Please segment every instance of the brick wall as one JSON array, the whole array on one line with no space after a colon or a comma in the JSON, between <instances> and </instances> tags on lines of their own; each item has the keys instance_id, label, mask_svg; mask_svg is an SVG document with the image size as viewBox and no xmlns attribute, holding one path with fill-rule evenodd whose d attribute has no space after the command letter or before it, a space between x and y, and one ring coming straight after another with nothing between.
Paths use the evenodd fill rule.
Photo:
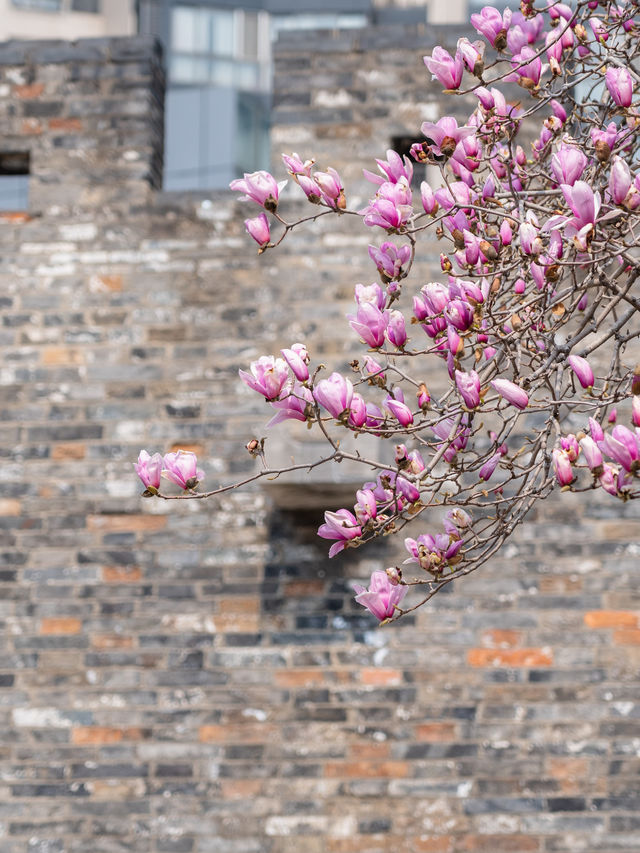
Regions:
<instances>
[{"instance_id":1,"label":"brick wall","mask_svg":"<svg viewBox=\"0 0 640 853\"><path fill-rule=\"evenodd\" d=\"M330 561L314 534L324 497L355 483L349 470L335 483L327 472L282 488L252 488L212 503L162 504L140 498L131 465L141 447L164 451L178 445L198 450L210 486L254 470L242 445L266 420L262 406L237 382L238 367L305 336L319 359L341 368L359 352L344 320L355 282L370 280L365 234L323 221L258 259L242 232L248 207L228 195L193 198L157 193L161 159L162 72L154 44L138 39L0 45L0 120L7 147L32 152L31 215L4 216L0 224L1 327L0 664L0 852L5 853L294 853L460 853L541 853L639 849L640 603L637 587L640 521L636 507L596 497L587 505L568 494L546 506L490 566L392 629L379 630L352 600L351 585L394 554L367 549ZM433 33L394 31L324 35L313 54L292 35L280 48L277 63L275 151L294 149L342 169L354 197L367 197L353 159L373 161L388 138L408 132L438 111L438 94L421 62ZM294 426L286 441L267 440L273 454L303 453L307 432ZM438 248L427 246L419 259L421 275L433 267Z\"/></svg>"}]
</instances>

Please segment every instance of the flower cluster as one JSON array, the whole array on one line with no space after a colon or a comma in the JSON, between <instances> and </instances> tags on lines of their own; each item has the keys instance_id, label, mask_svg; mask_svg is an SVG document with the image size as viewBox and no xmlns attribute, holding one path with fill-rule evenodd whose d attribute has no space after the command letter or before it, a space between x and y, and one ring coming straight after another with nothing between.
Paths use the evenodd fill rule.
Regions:
<instances>
[{"instance_id":1,"label":"flower cluster","mask_svg":"<svg viewBox=\"0 0 640 853\"><path fill-rule=\"evenodd\" d=\"M198 466L196 454L190 451L180 450L167 453L163 456L159 453L150 454L144 449L140 451L137 463L134 463L134 469L145 487L145 495L154 495L158 493L162 477L174 483L186 491L193 491L204 478L205 474Z\"/></svg>"},{"instance_id":2,"label":"flower cluster","mask_svg":"<svg viewBox=\"0 0 640 853\"><path fill-rule=\"evenodd\" d=\"M348 325L367 352L351 362L353 373L313 364L303 342L256 360L239 377L275 411L268 425L297 420L318 431L330 446L324 461L363 463L370 470L352 508L327 511L318 535L331 541L330 557L377 536L398 531L436 507L452 507L441 532L405 539L409 560L424 571L412 584L428 586L427 598L449 580L481 565L510 534L525 513L555 485L566 490L599 489L622 501L640 497L640 369L629 364L640 312L634 289L640 264L637 242L640 208L638 61L640 50L634 4L591 0L535 6L524 0L518 12L486 6L470 17L479 39L459 38L454 51L438 45L423 61L434 80L452 95L466 91L453 114L424 122L409 155L390 150L363 174L373 192L364 208L350 211L342 180L334 167L319 171L313 158L282 155L294 187L316 208L307 221L330 215L358 218L371 237L367 250L377 281L355 284L355 308L347 316ZM299 223L284 220L280 193L285 184L262 170L230 184L263 210L244 224L261 252L275 248ZM369 590L357 586L357 600L381 621L397 617L408 585L397 568L373 574ZM172 466L158 456L141 456L136 469L150 493ZM424 236L440 240L440 269L421 268L433 245L419 251ZM360 453L348 439L366 434L379 441L380 454ZM415 162L431 166L417 193ZM188 490L199 474L192 466L178 484ZM518 102L501 88L504 82L520 86ZM483 521L472 528L465 506ZM588 420L588 433L570 431ZM394 441L394 464L384 442ZM265 474L263 439L259 444Z\"/></svg>"}]
</instances>

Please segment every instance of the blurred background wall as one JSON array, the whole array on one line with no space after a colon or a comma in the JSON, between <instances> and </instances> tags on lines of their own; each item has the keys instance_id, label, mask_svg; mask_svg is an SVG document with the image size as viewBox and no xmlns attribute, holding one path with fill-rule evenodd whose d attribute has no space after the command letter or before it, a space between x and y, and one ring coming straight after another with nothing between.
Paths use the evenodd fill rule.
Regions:
<instances>
[{"instance_id":1,"label":"blurred background wall","mask_svg":"<svg viewBox=\"0 0 640 853\"><path fill-rule=\"evenodd\" d=\"M347 506L364 475L347 469L234 493L212 503L167 504L143 499L131 465L140 450L195 449L212 487L256 470L243 445L263 428L266 407L238 381L237 370L260 355L305 338L315 359L342 370L361 350L345 321L355 282L373 278L365 247L375 237L341 219L294 231L281 250L258 257L244 233L243 219L258 210L225 190L162 191L165 70L154 38L103 35L78 42L13 40L0 45L0 199L21 193L0 215L2 477L0 481L0 722L0 851L174 853L390 853L617 851L638 849L640 601L637 586L640 523L636 508L597 495L589 502L564 494L532 518L495 562L392 628L380 630L353 601L350 583L399 558L392 543L326 559L327 544L314 536L327 502ZM413 22L281 35L275 50L271 142L274 152L296 150L342 172L351 206L362 205L371 191L358 170L444 111L439 84L430 81L421 59L436 42L454 46L461 27ZM302 425L294 423L285 440L267 439L273 458L317 452ZM416 283L438 274L439 245L426 243L416 260ZM282 202L291 217L308 210L293 195Z\"/></svg>"}]
</instances>

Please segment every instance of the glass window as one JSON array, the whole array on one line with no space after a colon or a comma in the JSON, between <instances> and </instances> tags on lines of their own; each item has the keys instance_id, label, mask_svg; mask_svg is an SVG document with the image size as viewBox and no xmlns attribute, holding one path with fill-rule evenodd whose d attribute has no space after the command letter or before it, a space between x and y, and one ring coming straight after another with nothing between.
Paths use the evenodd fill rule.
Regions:
<instances>
[{"instance_id":1,"label":"glass window","mask_svg":"<svg viewBox=\"0 0 640 853\"><path fill-rule=\"evenodd\" d=\"M101 5L100 0L71 0L71 10L73 11L98 14L101 10L100 7Z\"/></svg>"},{"instance_id":2,"label":"glass window","mask_svg":"<svg viewBox=\"0 0 640 853\"><path fill-rule=\"evenodd\" d=\"M211 37L210 49L213 54L220 56L233 56L235 52L235 39L234 14L232 10L209 10L206 14L208 14Z\"/></svg>"},{"instance_id":3,"label":"glass window","mask_svg":"<svg viewBox=\"0 0 640 853\"><path fill-rule=\"evenodd\" d=\"M0 152L0 211L24 211L28 209L28 199L30 164L30 156L28 152L17 152Z\"/></svg>"}]
</instances>

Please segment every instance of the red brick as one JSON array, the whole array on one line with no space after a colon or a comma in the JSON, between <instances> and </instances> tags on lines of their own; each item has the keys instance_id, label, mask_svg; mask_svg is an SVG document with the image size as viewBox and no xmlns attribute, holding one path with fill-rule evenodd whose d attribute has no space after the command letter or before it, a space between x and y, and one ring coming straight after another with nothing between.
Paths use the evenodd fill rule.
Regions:
<instances>
[{"instance_id":1,"label":"red brick","mask_svg":"<svg viewBox=\"0 0 640 853\"><path fill-rule=\"evenodd\" d=\"M500 629L494 629L483 632L482 636L482 640L485 645L494 648L514 648L518 646L522 639L522 631Z\"/></svg>"},{"instance_id":2,"label":"red brick","mask_svg":"<svg viewBox=\"0 0 640 853\"><path fill-rule=\"evenodd\" d=\"M326 762L323 775L330 778L404 778L409 775L410 767L408 762L400 761L363 761L348 762Z\"/></svg>"},{"instance_id":3,"label":"red brick","mask_svg":"<svg viewBox=\"0 0 640 853\"><path fill-rule=\"evenodd\" d=\"M82 620L72 617L52 617L42 619L40 625L40 633L49 635L79 634L82 630Z\"/></svg>"},{"instance_id":4,"label":"red brick","mask_svg":"<svg viewBox=\"0 0 640 853\"><path fill-rule=\"evenodd\" d=\"M388 669L370 668L368 669L363 669L360 674L360 679L364 685L380 686L401 684L403 679L402 672L394 669Z\"/></svg>"},{"instance_id":5,"label":"red brick","mask_svg":"<svg viewBox=\"0 0 640 853\"><path fill-rule=\"evenodd\" d=\"M613 632L613 642L618 645L640 645L640 629L626 628L628 629L620 629Z\"/></svg>"},{"instance_id":6,"label":"red brick","mask_svg":"<svg viewBox=\"0 0 640 853\"><path fill-rule=\"evenodd\" d=\"M43 129L41 122L34 118L26 118L22 120L21 129L21 133L24 135L42 135Z\"/></svg>"},{"instance_id":7,"label":"red brick","mask_svg":"<svg viewBox=\"0 0 640 853\"><path fill-rule=\"evenodd\" d=\"M103 531L108 533L117 532L149 532L161 530L166 527L167 520L166 516L157 516L141 514L123 515L116 514L112 515L109 514L87 515L87 526L89 530Z\"/></svg>"},{"instance_id":8,"label":"red brick","mask_svg":"<svg viewBox=\"0 0 640 853\"><path fill-rule=\"evenodd\" d=\"M124 740L141 740L145 735L144 729L137 727L125 727L125 728L101 726L87 726L85 727L77 727L72 730L72 742L77 745L100 745L105 744L118 743Z\"/></svg>"},{"instance_id":9,"label":"red brick","mask_svg":"<svg viewBox=\"0 0 640 853\"><path fill-rule=\"evenodd\" d=\"M49 129L54 131L73 132L79 132L83 130L83 124L81 120L77 118L64 118L57 117L49 119Z\"/></svg>"},{"instance_id":10,"label":"red brick","mask_svg":"<svg viewBox=\"0 0 640 853\"><path fill-rule=\"evenodd\" d=\"M470 665L479 667L490 666L521 667L529 667L550 666L553 662L552 656L549 652L539 648L529 648L502 650L482 648L470 649L466 658Z\"/></svg>"},{"instance_id":11,"label":"red brick","mask_svg":"<svg viewBox=\"0 0 640 853\"><path fill-rule=\"evenodd\" d=\"M72 443L58 443L52 447L51 455L52 459L57 461L68 460L75 460L84 459L86 455L86 446L83 444L74 442Z\"/></svg>"},{"instance_id":12,"label":"red brick","mask_svg":"<svg viewBox=\"0 0 640 853\"><path fill-rule=\"evenodd\" d=\"M416 739L423 742L450 742L456 740L456 727L454 723L448 722L436 722L416 726Z\"/></svg>"},{"instance_id":13,"label":"red brick","mask_svg":"<svg viewBox=\"0 0 640 853\"><path fill-rule=\"evenodd\" d=\"M140 567L120 566L113 567L102 567L102 576L104 581L110 583L129 583L138 581L142 579L142 571Z\"/></svg>"},{"instance_id":14,"label":"red brick","mask_svg":"<svg viewBox=\"0 0 640 853\"><path fill-rule=\"evenodd\" d=\"M19 85L13 86L13 93L16 97L27 100L39 97L44 91L44 82Z\"/></svg>"},{"instance_id":15,"label":"red brick","mask_svg":"<svg viewBox=\"0 0 640 853\"><path fill-rule=\"evenodd\" d=\"M626 610L597 610L586 612L584 616L585 625L591 628L634 628L638 627L638 613Z\"/></svg>"}]
</instances>

